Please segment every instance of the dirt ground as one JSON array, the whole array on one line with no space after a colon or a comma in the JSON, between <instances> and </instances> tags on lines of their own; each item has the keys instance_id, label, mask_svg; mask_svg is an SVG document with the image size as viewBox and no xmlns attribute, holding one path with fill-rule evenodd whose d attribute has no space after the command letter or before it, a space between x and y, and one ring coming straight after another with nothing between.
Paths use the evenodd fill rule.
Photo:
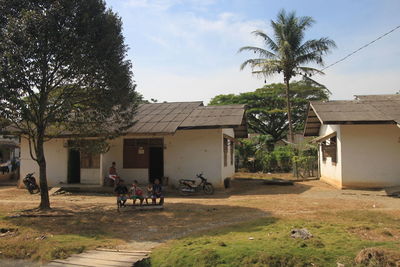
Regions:
<instances>
[{"instance_id":1,"label":"dirt ground","mask_svg":"<svg viewBox=\"0 0 400 267\"><path fill-rule=\"evenodd\" d=\"M234 179L230 189L218 191L212 196L199 195L187 197L183 197L168 191L164 211L134 211L128 207L123 209L119 214L116 209L115 197L110 195L74 193L69 195L63 195L51 196L52 214L57 216L51 217L23 218L7 219L21 226L32 228L43 234L80 234L101 233L108 237L122 240L120 246L124 248L149 249L167 240L177 238L201 230L214 228L220 226L244 221L264 216L313 218L324 212L330 212L350 210L367 210L382 211L392 214L396 217L400 217L400 198L387 197L383 191L338 190L320 181L297 182L292 186L280 186L264 185L261 180L246 180ZM39 203L39 195L29 195L27 191L13 187L0 187L0 215L5 216L31 213L27 210L37 207Z\"/></svg>"}]
</instances>

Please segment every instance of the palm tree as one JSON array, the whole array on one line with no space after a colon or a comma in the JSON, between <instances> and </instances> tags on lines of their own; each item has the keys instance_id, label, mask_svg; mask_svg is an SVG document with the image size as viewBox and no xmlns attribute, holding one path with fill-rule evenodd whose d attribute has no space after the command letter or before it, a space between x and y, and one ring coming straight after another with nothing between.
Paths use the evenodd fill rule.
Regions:
<instances>
[{"instance_id":1,"label":"palm tree","mask_svg":"<svg viewBox=\"0 0 400 267\"><path fill-rule=\"evenodd\" d=\"M324 74L323 72L315 68L304 66L304 64L315 63L320 66L324 66L323 56L329 52L330 48L336 47L335 42L327 37L310 40L303 42L305 31L308 28L315 22L312 18L307 16L297 18L295 12L286 13L285 10L281 10L278 14L276 21L271 20L271 24L273 31L273 36L272 38L262 31L259 30L252 32L255 36L263 38L267 49L253 46L246 46L239 49L239 52L246 51L250 51L258 55L258 58L249 59L242 63L240 67L242 71L248 64L252 69L252 73L266 77L282 73L286 87L286 101L290 141L293 142L293 131L290 98L290 80L297 75L301 75L306 80L317 83L310 77L315 74Z\"/></svg>"}]
</instances>

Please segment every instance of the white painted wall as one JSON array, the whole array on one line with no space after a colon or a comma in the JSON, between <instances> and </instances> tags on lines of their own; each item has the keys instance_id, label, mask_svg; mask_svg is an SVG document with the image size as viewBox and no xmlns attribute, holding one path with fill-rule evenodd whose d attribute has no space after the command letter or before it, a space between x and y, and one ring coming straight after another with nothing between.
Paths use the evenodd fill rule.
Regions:
<instances>
[{"instance_id":1,"label":"white painted wall","mask_svg":"<svg viewBox=\"0 0 400 267\"><path fill-rule=\"evenodd\" d=\"M81 168L80 173L80 183L85 184L99 184L100 182L99 178L100 174L100 168Z\"/></svg>"},{"instance_id":2,"label":"white painted wall","mask_svg":"<svg viewBox=\"0 0 400 267\"><path fill-rule=\"evenodd\" d=\"M233 153L233 164L231 164L231 150L230 146L228 147L227 160L227 166L224 166L223 144L223 140L222 143L222 154L221 167L222 171L221 178L223 180L226 178L231 177L234 175L235 171L235 165L234 150ZM234 131L231 127L230 129L224 129L223 128L222 133L231 137L234 138ZM234 145L231 141L230 144L230 145Z\"/></svg>"},{"instance_id":3,"label":"white painted wall","mask_svg":"<svg viewBox=\"0 0 400 267\"><path fill-rule=\"evenodd\" d=\"M196 130L178 130L174 135L158 136L128 136L120 137L110 141L110 150L101 156L101 167L97 169L81 169L81 183L92 184L100 184L101 179L108 175L108 170L114 160L116 162L117 172L127 183L131 183L136 179L142 184L148 183L148 169L123 169L123 138L164 138L164 175L169 177L170 184L178 185L179 179L194 179L197 173L203 172L205 177L216 187L221 187L225 178L234 174L235 166L230 164L230 150L228 150L228 166L223 167L223 133L233 137L234 134L232 129L198 129ZM47 172L49 185L53 186L62 182L67 184L68 149L64 147L65 139L55 139L45 144L45 150L48 168ZM26 173L34 171L38 174L38 169L35 162L30 159L27 141L23 140L21 144L21 175L25 176Z\"/></svg>"},{"instance_id":4,"label":"white painted wall","mask_svg":"<svg viewBox=\"0 0 400 267\"><path fill-rule=\"evenodd\" d=\"M44 144L44 148L46 161L48 186L53 186L59 184L60 182L67 183L67 171L68 153L68 149L64 147L65 139L52 139ZM31 172L35 172L35 176L38 181L39 175L39 170L38 166L36 162L32 160L29 151L29 145L27 139L21 137L21 155L20 174L21 178L24 178L26 174Z\"/></svg>"},{"instance_id":5,"label":"white painted wall","mask_svg":"<svg viewBox=\"0 0 400 267\"><path fill-rule=\"evenodd\" d=\"M400 128L395 125L341 125L342 145L343 171L343 188L378 188L390 186L400 185Z\"/></svg>"},{"instance_id":6,"label":"white painted wall","mask_svg":"<svg viewBox=\"0 0 400 267\"><path fill-rule=\"evenodd\" d=\"M336 164L332 163L331 157L327 157L325 161L323 159L321 145L319 148L319 156L321 175L321 180L322 180L336 187L341 188L342 186L342 158L341 153L343 144L342 143L341 125L321 125L320 129L319 136L324 136L337 131L337 160Z\"/></svg>"},{"instance_id":7,"label":"white painted wall","mask_svg":"<svg viewBox=\"0 0 400 267\"><path fill-rule=\"evenodd\" d=\"M221 187L223 183L222 173L223 147L222 129L202 129L200 130L179 130L173 135L165 137L164 142L166 146L164 153L164 157L165 167L164 171L165 175L169 177L170 182L177 186L179 179L195 179L195 175L198 173L203 172L204 176L216 187Z\"/></svg>"}]
</instances>

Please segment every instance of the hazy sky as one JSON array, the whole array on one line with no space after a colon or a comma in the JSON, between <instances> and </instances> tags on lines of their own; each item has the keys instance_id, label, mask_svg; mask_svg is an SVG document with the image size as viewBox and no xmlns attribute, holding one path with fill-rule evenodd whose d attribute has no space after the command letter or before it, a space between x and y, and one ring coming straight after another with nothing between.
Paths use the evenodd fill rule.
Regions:
<instances>
[{"instance_id":1,"label":"hazy sky","mask_svg":"<svg viewBox=\"0 0 400 267\"><path fill-rule=\"evenodd\" d=\"M246 53L236 54L239 47L247 45L261 45L260 41L250 34L253 30L260 29L271 35L270 20L275 18L280 9L293 10L300 16L312 16L317 22L307 32L306 39L328 37L334 40L338 46L325 58L326 66L337 60L400 24L400 0L337 0L333 1L313 0L282 0L278 1L260 0L106 0L107 4L122 17L126 42L130 48L128 57L133 61L135 80L138 85L137 89L147 99L154 98L160 101L184 101L201 100L207 103L214 95L251 91L264 85L264 80L251 75L250 68L240 72L239 67L244 60L254 55ZM327 86L333 92L331 99L352 99L355 94L375 94L394 93L400 90L400 28L396 31L346 60L325 71L326 75L313 78ZM267 83L282 82L282 77L278 75L271 79L267 79Z\"/></svg>"}]
</instances>

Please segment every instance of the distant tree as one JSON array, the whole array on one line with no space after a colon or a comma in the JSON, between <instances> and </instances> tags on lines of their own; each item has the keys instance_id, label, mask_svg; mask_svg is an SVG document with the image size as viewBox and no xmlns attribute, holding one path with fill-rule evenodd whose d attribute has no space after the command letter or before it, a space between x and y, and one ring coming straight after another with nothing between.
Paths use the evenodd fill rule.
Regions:
<instances>
[{"instance_id":1,"label":"distant tree","mask_svg":"<svg viewBox=\"0 0 400 267\"><path fill-rule=\"evenodd\" d=\"M292 95L290 91L290 82L292 78L298 75L303 76L305 80L313 81L310 77L315 74L323 74L320 70L310 67L303 66L303 64L314 63L323 67L323 57L331 48L335 47L335 42L325 37L323 38L310 40L303 42L306 29L313 25L314 21L311 17L296 17L295 12L286 13L285 10L281 10L278 14L276 21L271 21L271 25L273 30L273 38L263 32L258 30L253 32L254 36L261 37L264 41L267 49L253 46L246 46L239 49L239 52L246 51L252 52L258 56L257 58L249 59L242 63L241 68L242 69L249 65L252 69L252 73L267 77L282 73L286 90L286 100L289 136L293 142L293 133L291 103L290 98Z\"/></svg>"},{"instance_id":2,"label":"distant tree","mask_svg":"<svg viewBox=\"0 0 400 267\"><path fill-rule=\"evenodd\" d=\"M285 138L289 128L286 112L286 88L285 84L271 84L258 89L253 92L242 93L237 95L232 94L224 95L219 95L215 97L210 101L210 105L241 104L246 104L248 108L247 115L249 128L253 131L265 135L271 135L273 144L274 143ZM290 93L291 105L293 108L292 113L293 125L295 130L300 132L304 127L304 121L307 111L308 101L327 100L329 95L329 91L324 86L305 81L298 81L290 84L291 89Z\"/></svg>"},{"instance_id":3,"label":"distant tree","mask_svg":"<svg viewBox=\"0 0 400 267\"><path fill-rule=\"evenodd\" d=\"M123 133L132 123L132 118L137 105L137 96L132 79L131 62L126 59L127 48L124 43L121 19L105 6L104 0L71 0L65 1L43 0L0 0L0 115L4 118L29 141L31 157L38 163L40 172L41 201L40 209L50 209L47 181L44 143L52 138L65 134L83 137L96 136L104 140Z\"/></svg>"}]
</instances>

